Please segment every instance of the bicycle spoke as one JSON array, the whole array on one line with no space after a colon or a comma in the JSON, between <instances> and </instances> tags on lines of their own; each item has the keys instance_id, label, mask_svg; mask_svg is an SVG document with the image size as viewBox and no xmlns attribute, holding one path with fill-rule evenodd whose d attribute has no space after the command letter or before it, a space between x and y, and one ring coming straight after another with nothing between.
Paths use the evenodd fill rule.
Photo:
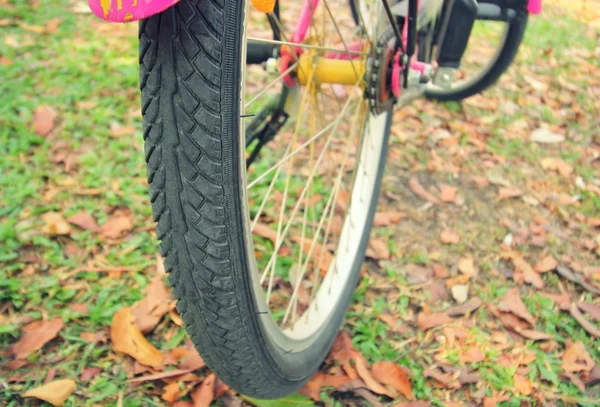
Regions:
<instances>
[{"instance_id":1,"label":"bicycle spoke","mask_svg":"<svg viewBox=\"0 0 600 407\"><path fill-rule=\"evenodd\" d=\"M281 81L282 81L284 77L292 72L298 67L299 63L296 62L290 66L287 70L282 73L276 78L262 89L255 95L253 97L250 101L245 104L245 110L250 106L257 100L265 93L275 85Z\"/></svg>"},{"instance_id":2,"label":"bicycle spoke","mask_svg":"<svg viewBox=\"0 0 600 407\"><path fill-rule=\"evenodd\" d=\"M248 41L253 41L271 44L278 45L285 45L293 47L308 49L313 49L326 52L331 52L343 54L347 51L346 50L329 47L324 47L322 46L303 43L299 43L284 41L269 39L253 37L248 37ZM365 52L361 51L347 50L348 54L353 55L359 55L364 56L369 55Z\"/></svg>"}]
</instances>

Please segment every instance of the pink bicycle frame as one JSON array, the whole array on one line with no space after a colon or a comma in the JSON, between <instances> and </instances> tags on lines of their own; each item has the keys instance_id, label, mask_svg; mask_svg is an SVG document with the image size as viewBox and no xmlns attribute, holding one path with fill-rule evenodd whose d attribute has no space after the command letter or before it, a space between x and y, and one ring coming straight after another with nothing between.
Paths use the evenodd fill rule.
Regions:
<instances>
[{"instance_id":1,"label":"pink bicycle frame","mask_svg":"<svg viewBox=\"0 0 600 407\"><path fill-rule=\"evenodd\" d=\"M95 15L107 21L124 23L143 19L159 13L174 5L181 0L88 0L89 7Z\"/></svg>"},{"instance_id":2,"label":"pink bicycle frame","mask_svg":"<svg viewBox=\"0 0 600 407\"><path fill-rule=\"evenodd\" d=\"M93 13L100 18L112 22L118 22L122 23L135 21L146 18L163 11L179 2L181 0L88 0L88 3ZM306 33L310 21L311 13L315 10L318 5L318 0L304 0L304 5L298 20L294 34L294 41L303 38ZM528 0L528 12L532 14L540 14L542 6L542 0Z\"/></svg>"}]
</instances>

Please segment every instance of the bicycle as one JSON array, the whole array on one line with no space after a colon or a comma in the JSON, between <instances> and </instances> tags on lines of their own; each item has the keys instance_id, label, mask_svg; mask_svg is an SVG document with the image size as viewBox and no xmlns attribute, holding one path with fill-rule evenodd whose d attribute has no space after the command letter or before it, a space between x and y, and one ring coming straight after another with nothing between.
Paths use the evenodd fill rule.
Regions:
<instances>
[{"instance_id":1,"label":"bicycle","mask_svg":"<svg viewBox=\"0 0 600 407\"><path fill-rule=\"evenodd\" d=\"M402 107L421 96L444 100L464 98L490 86L511 63L522 38L528 14L540 12L541 0L427 0L305 0L301 2L218 0L117 0L89 0L93 11L103 19L125 22L140 19L140 81L146 157L153 215L178 308L193 342L210 368L226 383L246 395L261 398L280 398L299 389L319 367L331 347L357 285L376 208L394 108ZM474 21L479 18L503 20L510 26L499 56L485 75L464 86L455 76L468 43ZM286 5L296 19L283 18ZM483 13L481 4L492 5Z\"/></svg>"}]
</instances>

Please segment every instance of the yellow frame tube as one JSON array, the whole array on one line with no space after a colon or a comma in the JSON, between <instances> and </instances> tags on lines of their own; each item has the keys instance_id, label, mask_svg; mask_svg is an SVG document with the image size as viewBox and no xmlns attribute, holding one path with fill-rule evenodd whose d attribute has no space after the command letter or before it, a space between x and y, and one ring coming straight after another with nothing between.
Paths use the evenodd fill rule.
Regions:
<instances>
[{"instance_id":1,"label":"yellow frame tube","mask_svg":"<svg viewBox=\"0 0 600 407\"><path fill-rule=\"evenodd\" d=\"M312 56L308 54L304 54L300 56L300 63L297 72L298 81L301 85L305 85L313 74L313 81L317 83L327 83L349 85L356 85L364 75L366 69L364 60L349 60L333 59L320 56Z\"/></svg>"}]
</instances>

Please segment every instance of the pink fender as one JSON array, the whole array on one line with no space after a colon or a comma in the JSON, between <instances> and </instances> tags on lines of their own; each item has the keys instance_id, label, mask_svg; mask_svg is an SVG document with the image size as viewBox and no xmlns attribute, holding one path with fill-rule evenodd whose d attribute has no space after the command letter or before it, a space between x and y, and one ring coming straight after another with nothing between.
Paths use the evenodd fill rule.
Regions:
<instances>
[{"instance_id":1,"label":"pink fender","mask_svg":"<svg viewBox=\"0 0 600 407\"><path fill-rule=\"evenodd\" d=\"M528 3L528 12L532 14L538 14L541 12L542 8L542 0L529 0Z\"/></svg>"},{"instance_id":2,"label":"pink fender","mask_svg":"<svg viewBox=\"0 0 600 407\"><path fill-rule=\"evenodd\" d=\"M161 12L179 2L179 0L87 0L90 8L94 14L102 19L112 22L129 22L146 18L150 16Z\"/></svg>"}]
</instances>

